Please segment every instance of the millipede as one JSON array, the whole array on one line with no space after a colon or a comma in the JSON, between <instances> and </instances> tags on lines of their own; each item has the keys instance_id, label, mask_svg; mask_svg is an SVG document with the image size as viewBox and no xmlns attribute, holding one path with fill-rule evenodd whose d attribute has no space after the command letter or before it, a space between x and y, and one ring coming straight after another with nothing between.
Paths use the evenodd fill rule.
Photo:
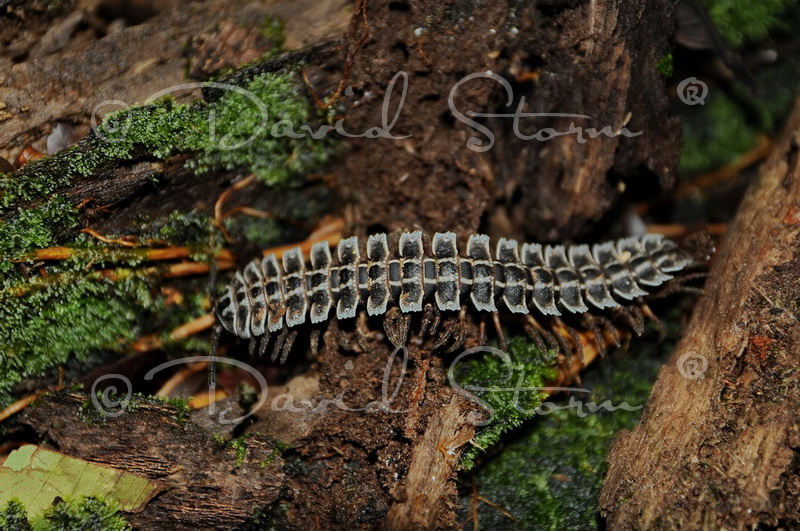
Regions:
<instances>
[{"instance_id":1,"label":"millipede","mask_svg":"<svg viewBox=\"0 0 800 531\"><path fill-rule=\"evenodd\" d=\"M493 257L488 235L471 234L464 254L459 252L455 232L436 233L430 239L421 231L400 233L396 253L390 252L389 239L385 233L370 235L363 248L356 236L339 241L335 261L326 240L311 246L309 268L299 246L284 253L280 262L274 254L252 261L236 274L215 304L218 327L250 342L252 351L259 340L262 356L273 335L277 337L271 358L285 361L301 325L323 323L332 318L332 308L338 320L352 319L365 309L368 316L383 316L387 338L398 348L406 343L411 315L423 314L422 329L436 330L441 312L458 312L461 318L469 308L491 314L503 342L498 313L520 314L526 321L525 329L542 349L548 346L564 350L570 347L561 334L552 334L537 322L537 318L556 319L573 338L572 344L582 350L576 331L562 322L560 316L573 314L594 331L599 346L603 350L601 324L620 345L615 327L602 313L618 312L640 336L644 322L637 302L693 263L691 257L674 242L658 234L647 234L591 245L544 245L499 238ZM452 349L463 344L465 333L454 325L443 327L434 349L452 340Z\"/></svg>"}]
</instances>

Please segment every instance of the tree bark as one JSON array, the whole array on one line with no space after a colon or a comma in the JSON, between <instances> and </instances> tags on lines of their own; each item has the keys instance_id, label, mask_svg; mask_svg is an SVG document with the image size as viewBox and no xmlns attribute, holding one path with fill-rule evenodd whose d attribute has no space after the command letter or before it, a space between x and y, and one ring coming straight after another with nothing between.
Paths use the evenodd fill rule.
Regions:
<instances>
[{"instance_id":1,"label":"tree bark","mask_svg":"<svg viewBox=\"0 0 800 531\"><path fill-rule=\"evenodd\" d=\"M783 135L742 204L714 261L706 290L670 363L662 369L641 424L616 442L609 456L609 470L599 501L610 528L753 528L763 525L791 528L800 526L800 388L797 375L800 339L800 168L800 98Z\"/></svg>"}]
</instances>

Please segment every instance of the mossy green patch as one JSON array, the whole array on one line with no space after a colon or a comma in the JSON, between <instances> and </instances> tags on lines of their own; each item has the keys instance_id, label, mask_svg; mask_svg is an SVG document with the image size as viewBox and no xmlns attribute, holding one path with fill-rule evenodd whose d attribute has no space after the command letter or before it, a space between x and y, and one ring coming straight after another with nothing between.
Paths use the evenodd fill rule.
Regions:
<instances>
[{"instance_id":1,"label":"mossy green patch","mask_svg":"<svg viewBox=\"0 0 800 531\"><path fill-rule=\"evenodd\" d=\"M79 217L76 208L62 196L56 195L33 208L19 209L17 215L5 222L0 219L0 278L12 270L14 266L9 260L35 248L44 248L54 244L59 233L72 229L78 225Z\"/></svg>"},{"instance_id":2,"label":"mossy green patch","mask_svg":"<svg viewBox=\"0 0 800 531\"><path fill-rule=\"evenodd\" d=\"M682 172L692 175L730 164L735 157L753 147L756 141L756 133L743 111L737 104L721 92L710 95L701 111L684 117L684 136L680 164Z\"/></svg>"},{"instance_id":3,"label":"mossy green patch","mask_svg":"<svg viewBox=\"0 0 800 531\"><path fill-rule=\"evenodd\" d=\"M259 28L261 34L269 40L272 44L274 49L281 50L285 42L286 35L285 34L285 21L281 18L270 14L266 14ZM270 52L270 56L275 55L274 52Z\"/></svg>"},{"instance_id":4,"label":"mossy green patch","mask_svg":"<svg viewBox=\"0 0 800 531\"><path fill-rule=\"evenodd\" d=\"M286 185L298 182L302 175L326 159L330 147L329 142L304 134L293 135L283 134L288 128L298 132L313 119L309 104L297 87L294 74L261 73L255 76L242 87L229 84L217 100L182 104L166 99L147 105L125 109L109 114L94 134L56 155L31 162L16 173L0 177L0 217L6 221L0 227L0 257L9 260L33 249L52 244L60 233L75 226L78 220L75 206L58 197L49 197L78 178L88 177L105 167L143 157L167 158L178 153L189 153L188 166L201 173L219 168L227 170L243 168L253 173L263 182L270 185ZM42 200L46 202L32 208L14 206Z\"/></svg>"},{"instance_id":5,"label":"mossy green patch","mask_svg":"<svg viewBox=\"0 0 800 531\"><path fill-rule=\"evenodd\" d=\"M64 531L85 531L92 530L115 531L123 531L133 529L120 514L114 505L94 497L86 497L73 501L67 500L48 509L40 519L33 520L33 531L58 529Z\"/></svg>"},{"instance_id":6,"label":"mossy green patch","mask_svg":"<svg viewBox=\"0 0 800 531\"><path fill-rule=\"evenodd\" d=\"M541 354L525 337L516 336L510 340L507 354L495 349L478 349L475 354L458 362L453 373L460 392L468 391L474 395L490 417L487 424L479 429L470 448L462 456L462 468L469 470L480 453L499 441L502 434L520 425L527 419L535 415L537 408L546 396L542 389L546 382L557 376L553 367L554 357L552 353Z\"/></svg>"},{"instance_id":7,"label":"mossy green patch","mask_svg":"<svg viewBox=\"0 0 800 531\"><path fill-rule=\"evenodd\" d=\"M309 124L310 116L308 102L301 96L293 80L283 76L261 74L248 83L246 88L250 95L235 91L226 91L220 99L212 104L208 122L208 141L201 154L190 163L200 170L220 166L226 169L247 168L266 184L273 185L286 183L294 176L301 175L327 158L327 147L323 141L314 139L309 135L302 135L298 138L282 134L290 125L293 131L301 131L301 126ZM254 105L253 95L260 104Z\"/></svg>"},{"instance_id":8,"label":"mossy green patch","mask_svg":"<svg viewBox=\"0 0 800 531\"><path fill-rule=\"evenodd\" d=\"M479 502L479 526L489 529L565 529L582 530L599 528L597 498L606 467L605 460L608 446L620 429L632 427L637 423L659 368L672 349L672 345L642 346L621 360L601 362L584 374L581 387L591 390L591 395L553 396L540 406L539 414L521 431L514 433L500 453L485 458L475 472L479 494L509 512L516 522L489 505ZM471 501L465 497L462 507L467 507Z\"/></svg>"},{"instance_id":9,"label":"mossy green patch","mask_svg":"<svg viewBox=\"0 0 800 531\"><path fill-rule=\"evenodd\" d=\"M52 367L66 362L73 355L81 359L94 349L112 349L122 341L129 341L136 337L138 330L138 309L153 304L148 291L135 281L122 286L87 281L68 286L60 286L33 293L29 296L18 298L13 297L5 298L0 306L0 360L4 369L0 378L0 404L8 401L8 393L12 386L23 378L40 374Z\"/></svg>"},{"instance_id":10,"label":"mossy green patch","mask_svg":"<svg viewBox=\"0 0 800 531\"><path fill-rule=\"evenodd\" d=\"M143 224L141 238L162 241L168 244L178 246L184 245L195 246L208 246L212 227L212 219L209 215L197 212L187 212L175 211L164 218L156 219Z\"/></svg>"},{"instance_id":11,"label":"mossy green patch","mask_svg":"<svg viewBox=\"0 0 800 531\"><path fill-rule=\"evenodd\" d=\"M672 76L674 70L673 55L671 51L662 57L658 62L656 66L657 70L663 77L668 78Z\"/></svg>"},{"instance_id":12,"label":"mossy green patch","mask_svg":"<svg viewBox=\"0 0 800 531\"><path fill-rule=\"evenodd\" d=\"M247 440L255 434L245 434L241 436L233 439L229 443L230 447L235 450L236 454L236 468L243 466L246 455L248 445Z\"/></svg>"},{"instance_id":13,"label":"mossy green patch","mask_svg":"<svg viewBox=\"0 0 800 531\"><path fill-rule=\"evenodd\" d=\"M728 92L711 89L704 105L682 107L683 148L680 163L680 177L689 177L730 164L739 156L755 146L758 134L775 135L791 108L795 95L795 89L800 69L800 57L790 57L778 64L762 68L755 74L759 88L755 94L739 83L734 83Z\"/></svg>"},{"instance_id":14,"label":"mossy green patch","mask_svg":"<svg viewBox=\"0 0 800 531\"><path fill-rule=\"evenodd\" d=\"M797 0L761 0L757 1L745 0L702 0L717 28L728 43L736 47L751 42L761 40L773 31L788 29L785 20L786 14L797 5Z\"/></svg>"},{"instance_id":15,"label":"mossy green patch","mask_svg":"<svg viewBox=\"0 0 800 531\"><path fill-rule=\"evenodd\" d=\"M0 529L8 531L27 531L31 529L30 523L28 522L27 513L23 504L18 499L11 499L6 505L0 513Z\"/></svg>"},{"instance_id":16,"label":"mossy green patch","mask_svg":"<svg viewBox=\"0 0 800 531\"><path fill-rule=\"evenodd\" d=\"M276 458L291 448L289 444L276 440L274 446L273 450L269 456L263 460L260 464L260 468L265 468L269 466Z\"/></svg>"},{"instance_id":17,"label":"mossy green patch","mask_svg":"<svg viewBox=\"0 0 800 531\"><path fill-rule=\"evenodd\" d=\"M163 324L169 318L181 324L204 313L202 298L186 298L181 305L170 305L166 312L162 296L152 291L152 279L131 269L116 269L118 278L112 282L101 275L82 271L83 263L75 264L63 263L64 270L36 280L35 287L24 281L9 285L0 293L0 376L0 405L6 405L14 400L10 392L16 383L27 377L38 376L72 358L83 360L96 351L125 351L129 343L150 330L144 325ZM26 290L24 295L14 295L15 290Z\"/></svg>"}]
</instances>

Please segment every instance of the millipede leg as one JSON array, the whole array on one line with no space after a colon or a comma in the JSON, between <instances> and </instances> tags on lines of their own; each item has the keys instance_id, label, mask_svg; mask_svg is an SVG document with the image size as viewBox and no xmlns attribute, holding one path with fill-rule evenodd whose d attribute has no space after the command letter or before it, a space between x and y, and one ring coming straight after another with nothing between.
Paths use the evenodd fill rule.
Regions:
<instances>
[{"instance_id":1,"label":"millipede leg","mask_svg":"<svg viewBox=\"0 0 800 531\"><path fill-rule=\"evenodd\" d=\"M360 311L356 321L356 326L357 340L360 347L364 350L368 350L368 340L372 338L373 335L368 326L367 315L365 311Z\"/></svg>"},{"instance_id":2,"label":"millipede leg","mask_svg":"<svg viewBox=\"0 0 800 531\"><path fill-rule=\"evenodd\" d=\"M286 340L287 336L289 332L287 327L284 326L277 338L275 343L273 349L271 356L271 361L275 362L278 358L280 354L282 348Z\"/></svg>"},{"instance_id":3,"label":"millipede leg","mask_svg":"<svg viewBox=\"0 0 800 531\"><path fill-rule=\"evenodd\" d=\"M498 335L498 341L500 350L506 351L508 345L503 332L499 317L499 313L493 311L492 317L495 328Z\"/></svg>"},{"instance_id":4,"label":"millipede leg","mask_svg":"<svg viewBox=\"0 0 800 531\"><path fill-rule=\"evenodd\" d=\"M546 347L543 339L540 333L536 324L532 324L531 321L535 322L531 316L527 314L523 327L529 337L534 343L538 351L542 354L546 352Z\"/></svg>"},{"instance_id":5,"label":"millipede leg","mask_svg":"<svg viewBox=\"0 0 800 531\"><path fill-rule=\"evenodd\" d=\"M479 336L478 340L481 345L486 345L487 343L486 324L485 315L481 315L479 325Z\"/></svg>"},{"instance_id":6,"label":"millipede leg","mask_svg":"<svg viewBox=\"0 0 800 531\"><path fill-rule=\"evenodd\" d=\"M708 271L702 271L698 272L694 272L682 275L673 279L665 284L662 289L650 295L650 297L655 299L662 298L675 294L683 293L687 294L702 295L704 291L703 288L685 285L689 282L699 279L704 279L708 277Z\"/></svg>"},{"instance_id":7,"label":"millipede leg","mask_svg":"<svg viewBox=\"0 0 800 531\"><path fill-rule=\"evenodd\" d=\"M593 333L595 342L601 357L605 357L606 351L605 341L602 333L593 315L586 313L581 316L581 324Z\"/></svg>"},{"instance_id":8,"label":"millipede leg","mask_svg":"<svg viewBox=\"0 0 800 531\"><path fill-rule=\"evenodd\" d=\"M659 341L663 341L666 337L666 328L663 322L657 317L649 306L643 301L640 304L640 308L644 316L649 320L654 323L658 330L659 336Z\"/></svg>"},{"instance_id":9,"label":"millipede leg","mask_svg":"<svg viewBox=\"0 0 800 531\"><path fill-rule=\"evenodd\" d=\"M440 318L438 310L434 304L429 303L424 306L422 319L419 333L419 337L424 337L429 326L431 335L435 334L439 319Z\"/></svg>"},{"instance_id":10,"label":"millipede leg","mask_svg":"<svg viewBox=\"0 0 800 531\"><path fill-rule=\"evenodd\" d=\"M565 354L563 355L570 357L573 351L573 346L571 346L566 337L559 332L557 332L551 335L555 340L557 344L556 350Z\"/></svg>"},{"instance_id":11,"label":"millipede leg","mask_svg":"<svg viewBox=\"0 0 800 531\"><path fill-rule=\"evenodd\" d=\"M264 358L265 354L270 341L270 335L267 331L261 338L261 342L259 346L258 355L259 358Z\"/></svg>"},{"instance_id":12,"label":"millipede leg","mask_svg":"<svg viewBox=\"0 0 800 531\"><path fill-rule=\"evenodd\" d=\"M561 334L554 334L540 325L532 316L528 315L530 318L530 323L533 325L544 340L547 345L547 350L557 352L562 350L562 347L557 338Z\"/></svg>"},{"instance_id":13,"label":"millipede leg","mask_svg":"<svg viewBox=\"0 0 800 531\"><path fill-rule=\"evenodd\" d=\"M252 335L248 343L248 354L250 358L253 358L256 352L259 340L257 337L253 336Z\"/></svg>"},{"instance_id":14,"label":"millipede leg","mask_svg":"<svg viewBox=\"0 0 800 531\"><path fill-rule=\"evenodd\" d=\"M440 348L447 343L453 334L454 330L455 321L447 319L444 323L442 327L442 331L434 344L433 349L436 350Z\"/></svg>"},{"instance_id":15,"label":"millipede leg","mask_svg":"<svg viewBox=\"0 0 800 531\"><path fill-rule=\"evenodd\" d=\"M625 320L629 327L637 336L641 336L644 330L643 323L643 319L640 312L637 320L637 315L634 313L633 306L623 306L617 309L618 315Z\"/></svg>"},{"instance_id":16,"label":"millipede leg","mask_svg":"<svg viewBox=\"0 0 800 531\"><path fill-rule=\"evenodd\" d=\"M445 353L451 353L463 347L466 341L468 334L466 322L459 319L455 323L452 339L452 345L445 350Z\"/></svg>"},{"instance_id":17,"label":"millipede leg","mask_svg":"<svg viewBox=\"0 0 800 531\"><path fill-rule=\"evenodd\" d=\"M319 350L319 342L321 333L321 329L313 329L310 334L310 351L313 358L314 359L318 358Z\"/></svg>"},{"instance_id":18,"label":"millipede leg","mask_svg":"<svg viewBox=\"0 0 800 531\"><path fill-rule=\"evenodd\" d=\"M292 330L288 335L286 339L281 350L280 364L284 364L293 345L295 341L298 334L298 330Z\"/></svg>"},{"instance_id":19,"label":"millipede leg","mask_svg":"<svg viewBox=\"0 0 800 531\"><path fill-rule=\"evenodd\" d=\"M645 318L643 313L640 307L635 305L630 307L631 314L635 320L636 324L635 330L637 334L637 336L641 336L644 332L645 322Z\"/></svg>"},{"instance_id":20,"label":"millipede leg","mask_svg":"<svg viewBox=\"0 0 800 531\"><path fill-rule=\"evenodd\" d=\"M611 320L604 316L594 316L595 321L599 323L603 327L604 331L609 333L613 340L616 347L620 347L620 337L617 329L614 325Z\"/></svg>"},{"instance_id":21,"label":"millipede leg","mask_svg":"<svg viewBox=\"0 0 800 531\"><path fill-rule=\"evenodd\" d=\"M568 351L570 354L577 353L579 357L582 367L585 361L583 345L579 334L574 328L567 325L559 318L554 317L556 324L562 328L570 337L572 343Z\"/></svg>"},{"instance_id":22,"label":"millipede leg","mask_svg":"<svg viewBox=\"0 0 800 531\"><path fill-rule=\"evenodd\" d=\"M388 339L397 348L401 348L406 345L410 324L411 314L402 314L397 307L393 307L388 311L384 320L384 329Z\"/></svg>"}]
</instances>

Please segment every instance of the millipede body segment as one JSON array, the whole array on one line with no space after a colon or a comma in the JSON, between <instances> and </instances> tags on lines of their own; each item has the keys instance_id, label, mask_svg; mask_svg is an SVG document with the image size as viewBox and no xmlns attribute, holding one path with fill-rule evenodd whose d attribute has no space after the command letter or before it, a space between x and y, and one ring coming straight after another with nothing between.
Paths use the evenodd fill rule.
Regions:
<instances>
[{"instance_id":1,"label":"millipede body segment","mask_svg":"<svg viewBox=\"0 0 800 531\"><path fill-rule=\"evenodd\" d=\"M311 247L309 268L299 247L286 252L280 263L274 255L250 262L233 280L217 302L216 311L221 326L242 339L256 338L304 324L308 318L313 324L328 321L334 308L336 319L354 318L360 306L371 316L385 314L390 306L397 306L402 313L422 312L425 305L434 304L440 311L455 311L467 304L482 312L508 311L512 313L554 316L617 308L671 279L673 274L685 268L692 260L675 243L655 233L592 245L553 246L527 243L520 246L516 241L502 238L497 243L493 258L488 235L470 235L465 254L458 251L455 232L435 233L427 249L422 231L401 233L397 253L390 252L387 234L370 235L363 249L355 236L340 241L334 261L328 242L320 242Z\"/></svg>"}]
</instances>

